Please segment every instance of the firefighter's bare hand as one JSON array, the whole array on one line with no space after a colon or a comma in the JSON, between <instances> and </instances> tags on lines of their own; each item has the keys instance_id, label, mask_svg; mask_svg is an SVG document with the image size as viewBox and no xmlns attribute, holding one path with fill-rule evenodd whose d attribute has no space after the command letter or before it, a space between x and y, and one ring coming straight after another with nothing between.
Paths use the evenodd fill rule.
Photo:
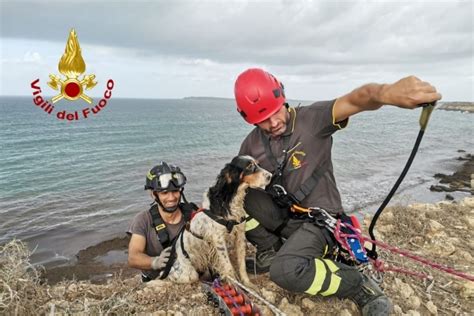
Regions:
<instances>
[{"instance_id":1,"label":"firefighter's bare hand","mask_svg":"<svg viewBox=\"0 0 474 316\"><path fill-rule=\"evenodd\" d=\"M428 82L425 82L414 76L409 76L398 81L392 84L385 85L382 90L380 98L382 103L394 105L399 107L411 109L415 108L421 104L434 102L441 99L441 94L437 92L436 88Z\"/></svg>"},{"instance_id":2,"label":"firefighter's bare hand","mask_svg":"<svg viewBox=\"0 0 474 316\"><path fill-rule=\"evenodd\" d=\"M160 270L165 268L170 258L171 254L171 247L167 247L161 252L159 256L153 257L151 265L151 268L154 270Z\"/></svg>"}]
</instances>

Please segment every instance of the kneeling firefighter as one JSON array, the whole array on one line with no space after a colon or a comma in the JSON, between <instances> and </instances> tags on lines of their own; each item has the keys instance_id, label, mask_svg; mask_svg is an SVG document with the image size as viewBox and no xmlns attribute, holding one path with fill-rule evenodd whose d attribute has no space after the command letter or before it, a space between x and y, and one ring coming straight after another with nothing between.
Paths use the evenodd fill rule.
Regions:
<instances>
[{"instance_id":1,"label":"kneeling firefighter","mask_svg":"<svg viewBox=\"0 0 474 316\"><path fill-rule=\"evenodd\" d=\"M129 244L128 262L130 267L142 269L142 281L147 282L156 278L164 279L168 275L175 258L174 245L177 237L182 230L186 222L190 220L193 211L198 207L192 203L187 203L183 193L186 182L186 178L179 167L161 161L157 166L153 167L146 175L145 190L150 190L150 195L154 201L149 209L138 213L132 221L127 232L131 237Z\"/></svg>"},{"instance_id":2,"label":"kneeling firefighter","mask_svg":"<svg viewBox=\"0 0 474 316\"><path fill-rule=\"evenodd\" d=\"M277 242L268 250L261 252L257 252L257 265L259 256L266 255L266 260L271 260L269 270L271 280L286 290L328 297L348 298L354 301L361 310L362 315L388 315L392 307L390 300L386 297L376 282L370 277L362 273L354 263L349 261L341 261L340 248L330 230L324 227L325 223L312 216L305 215L289 214L290 206L285 206L281 203L276 203L272 195L263 190L255 189L250 189L245 199L245 208L249 216L250 228L246 233L247 239L259 249L259 245L267 243L268 239L260 239L264 235L271 235L278 238ZM338 218L345 215L339 213ZM260 272L266 271L262 268Z\"/></svg>"},{"instance_id":3,"label":"kneeling firefighter","mask_svg":"<svg viewBox=\"0 0 474 316\"><path fill-rule=\"evenodd\" d=\"M248 69L239 75L235 83L235 95L238 112L247 122L256 126L242 142L239 155L249 155L258 160L260 165L274 174L274 179L269 187L272 194L261 190L250 189L245 200L245 207L248 217L246 229L246 237L257 249L255 266L261 271L270 271L270 278L281 287L291 291L353 299L359 307L363 315L388 315L391 309L391 303L375 282L352 266L333 260L332 251L336 244L331 232L306 218L293 218L288 205L293 204L308 207L319 207L329 212L331 216L343 215L342 203L334 175L331 154L333 133L346 127L350 116L365 111L376 110L387 104L410 109L417 108L418 104L432 102L442 97L433 86L412 76L400 80L392 84L367 84L335 100L315 102L311 105L292 108L287 103L283 84L271 74L261 69Z\"/></svg>"}]
</instances>

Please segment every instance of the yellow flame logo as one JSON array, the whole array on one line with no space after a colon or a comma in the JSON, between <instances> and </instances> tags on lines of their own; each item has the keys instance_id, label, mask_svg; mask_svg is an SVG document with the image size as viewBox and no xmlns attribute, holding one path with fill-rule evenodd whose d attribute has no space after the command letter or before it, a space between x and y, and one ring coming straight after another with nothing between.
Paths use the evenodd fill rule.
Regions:
<instances>
[{"instance_id":1,"label":"yellow flame logo","mask_svg":"<svg viewBox=\"0 0 474 316\"><path fill-rule=\"evenodd\" d=\"M302 161L296 156L300 156L300 158L304 158L305 155L306 157L306 153L302 151L296 151L289 157L291 157L291 161L293 169L297 169L301 168L302 164Z\"/></svg>"},{"instance_id":2,"label":"yellow flame logo","mask_svg":"<svg viewBox=\"0 0 474 316\"><path fill-rule=\"evenodd\" d=\"M81 54L81 49L77 37L77 35L74 29L72 29L69 36L65 50L65 51L60 60L58 67L60 73L69 78L76 78L85 72L86 66Z\"/></svg>"},{"instance_id":3,"label":"yellow flame logo","mask_svg":"<svg viewBox=\"0 0 474 316\"><path fill-rule=\"evenodd\" d=\"M80 98L91 104L93 99L84 94L84 89L89 90L96 86L98 82L94 82L95 76L94 74L84 75L82 79L78 78L86 71L86 65L82 57L80 45L75 30L71 29L64 53L59 61L58 68L59 72L66 77L64 80L60 77L53 74L48 75L52 81L48 81L48 85L55 90L59 90L61 92L52 98L53 103L57 102L63 98L72 101L74 101Z\"/></svg>"}]
</instances>

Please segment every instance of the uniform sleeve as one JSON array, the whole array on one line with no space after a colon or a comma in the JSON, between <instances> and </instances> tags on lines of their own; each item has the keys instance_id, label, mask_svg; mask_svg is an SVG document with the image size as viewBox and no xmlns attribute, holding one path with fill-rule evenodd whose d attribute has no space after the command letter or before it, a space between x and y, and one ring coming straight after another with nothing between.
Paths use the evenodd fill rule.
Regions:
<instances>
[{"instance_id":1,"label":"uniform sleeve","mask_svg":"<svg viewBox=\"0 0 474 316\"><path fill-rule=\"evenodd\" d=\"M142 236L146 238L147 234L147 227L145 219L146 213L144 212L139 212L134 218L130 224L128 229L127 232L128 235L137 234Z\"/></svg>"},{"instance_id":2,"label":"uniform sleeve","mask_svg":"<svg viewBox=\"0 0 474 316\"><path fill-rule=\"evenodd\" d=\"M329 101L325 101L317 102L307 107L309 111L311 111L314 130L317 134L323 137L329 137L335 132L346 127L348 123L348 119L340 122L335 122L333 111L333 107L336 100Z\"/></svg>"}]
</instances>

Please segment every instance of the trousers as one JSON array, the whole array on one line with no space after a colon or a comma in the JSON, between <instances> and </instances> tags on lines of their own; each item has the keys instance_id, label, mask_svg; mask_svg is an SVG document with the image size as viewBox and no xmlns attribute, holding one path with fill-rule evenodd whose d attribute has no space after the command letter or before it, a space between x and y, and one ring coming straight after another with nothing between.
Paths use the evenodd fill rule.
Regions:
<instances>
[{"instance_id":1,"label":"trousers","mask_svg":"<svg viewBox=\"0 0 474 316\"><path fill-rule=\"evenodd\" d=\"M260 251L274 246L285 240L272 262L270 269L270 279L284 289L295 292L304 292L312 295L333 296L344 298L352 296L359 290L363 280L362 274L354 267L332 260L330 255L335 243L331 236L329 231L305 219L296 219L292 217L288 209L283 209L274 203L271 196L263 190L250 188L245 199L245 209L249 217L246 224L246 238Z\"/></svg>"}]
</instances>

